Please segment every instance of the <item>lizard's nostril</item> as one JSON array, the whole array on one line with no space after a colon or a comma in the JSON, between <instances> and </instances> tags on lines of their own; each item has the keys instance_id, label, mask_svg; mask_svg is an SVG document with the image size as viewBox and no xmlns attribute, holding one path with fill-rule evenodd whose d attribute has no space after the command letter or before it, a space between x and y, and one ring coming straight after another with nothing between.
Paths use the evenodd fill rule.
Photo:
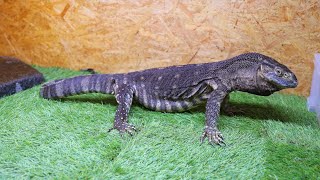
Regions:
<instances>
[{"instance_id":1,"label":"lizard's nostril","mask_svg":"<svg viewBox=\"0 0 320 180\"><path fill-rule=\"evenodd\" d=\"M291 87L293 88L297 87L298 83L298 81L297 80L293 80L290 86Z\"/></svg>"}]
</instances>

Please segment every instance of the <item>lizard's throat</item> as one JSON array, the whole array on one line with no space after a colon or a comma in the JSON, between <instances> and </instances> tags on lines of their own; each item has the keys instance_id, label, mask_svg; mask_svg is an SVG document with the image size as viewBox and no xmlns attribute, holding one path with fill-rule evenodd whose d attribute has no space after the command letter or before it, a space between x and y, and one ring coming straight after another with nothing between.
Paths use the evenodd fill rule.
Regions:
<instances>
[{"instance_id":1,"label":"lizard's throat","mask_svg":"<svg viewBox=\"0 0 320 180\"><path fill-rule=\"evenodd\" d=\"M236 91L240 91L249 93L259 95L266 96L270 95L274 92L272 89L264 87L266 86L264 85L259 83L259 81L257 81L256 77L239 77L235 79L234 80L233 87L232 89Z\"/></svg>"},{"instance_id":2,"label":"lizard's throat","mask_svg":"<svg viewBox=\"0 0 320 180\"><path fill-rule=\"evenodd\" d=\"M247 92L252 93L258 89L258 85L256 79L257 78L249 77L235 77L232 82L233 90Z\"/></svg>"}]
</instances>

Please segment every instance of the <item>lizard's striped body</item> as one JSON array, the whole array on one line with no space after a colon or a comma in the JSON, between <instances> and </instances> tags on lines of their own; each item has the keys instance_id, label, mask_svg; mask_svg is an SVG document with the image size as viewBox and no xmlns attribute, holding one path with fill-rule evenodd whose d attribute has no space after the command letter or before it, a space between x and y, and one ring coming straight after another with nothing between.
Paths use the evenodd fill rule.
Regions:
<instances>
[{"instance_id":1,"label":"lizard's striped body","mask_svg":"<svg viewBox=\"0 0 320 180\"><path fill-rule=\"evenodd\" d=\"M55 99L77 94L95 92L110 94L114 94L119 105L116 113L114 127L121 132L128 132L131 134L135 128L128 124L128 114L133 100L152 110L167 112L178 112L187 110L205 102L206 104L206 126L202 138L208 137L210 143L222 143L222 137L216 126L219 114L221 103L228 98L228 93L238 90L260 95L269 95L276 91L286 88L294 87L298 84L295 75L288 68L269 57L255 53L244 54L224 61L211 63L184 65L185 66L175 66L164 68L151 69L123 74L98 74L79 76L65 79L57 80L44 84L40 92L41 96L47 99Z\"/></svg>"},{"instance_id":2,"label":"lizard's striped body","mask_svg":"<svg viewBox=\"0 0 320 180\"><path fill-rule=\"evenodd\" d=\"M156 111L169 112L179 112L187 110L205 102L209 95L217 86L214 80L209 80L205 79L197 82L193 82L186 88L173 84L165 92L161 93L163 91L162 86L169 86L165 84L169 78L176 79L178 85L179 78L184 79L189 77L181 77L181 75L177 76L178 72L185 72L185 69L192 68L199 68L199 71L195 70L194 75L201 71L202 67L199 65L187 65L185 66L178 66L174 67L176 71L176 77L171 77L170 72L164 73L165 69L153 69L125 74L98 74L78 76L76 77L58 80L47 83L41 88L41 96L47 99L56 99L78 94L89 93L97 93L114 94L120 86L125 84L129 86L134 95L134 99L145 107ZM155 80L150 81L146 81L147 78L151 79L150 74L155 77ZM156 75L158 71L161 75ZM211 82L212 86L208 86Z\"/></svg>"}]
</instances>

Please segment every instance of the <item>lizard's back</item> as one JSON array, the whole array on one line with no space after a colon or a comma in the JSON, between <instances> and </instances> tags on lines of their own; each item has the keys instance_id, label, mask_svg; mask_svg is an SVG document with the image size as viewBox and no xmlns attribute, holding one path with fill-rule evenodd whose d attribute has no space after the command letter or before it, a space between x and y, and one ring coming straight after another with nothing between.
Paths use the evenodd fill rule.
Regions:
<instances>
[{"instance_id":1,"label":"lizard's back","mask_svg":"<svg viewBox=\"0 0 320 180\"><path fill-rule=\"evenodd\" d=\"M213 81L214 78L208 74L208 68L214 69L214 63L210 63L212 66L206 66L206 64L197 64L178 66L174 66L163 68L150 69L126 74L128 80L132 85L134 89L135 99L141 104L150 109L160 111L171 112L188 110L189 109L200 104L206 100L209 93L213 91L214 89L207 85L208 81Z\"/></svg>"}]
</instances>

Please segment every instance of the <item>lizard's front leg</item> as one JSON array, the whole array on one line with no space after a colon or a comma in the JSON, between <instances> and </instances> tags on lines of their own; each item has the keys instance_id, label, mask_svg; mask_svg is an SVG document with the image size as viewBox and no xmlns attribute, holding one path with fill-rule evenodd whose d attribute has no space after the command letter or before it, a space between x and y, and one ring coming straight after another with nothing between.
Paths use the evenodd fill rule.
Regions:
<instances>
[{"instance_id":1,"label":"lizard's front leg","mask_svg":"<svg viewBox=\"0 0 320 180\"><path fill-rule=\"evenodd\" d=\"M117 129L121 134L125 132L129 133L131 136L135 130L136 131L135 127L132 125L128 123L128 117L130 109L132 104L133 96L133 91L132 87L126 84L124 84L119 86L117 87L119 88L115 89L115 95L118 106L115 116L114 122L114 126L108 131L111 131L113 129Z\"/></svg>"},{"instance_id":2,"label":"lizard's front leg","mask_svg":"<svg viewBox=\"0 0 320 180\"><path fill-rule=\"evenodd\" d=\"M204 131L200 139L201 143L203 142L206 137L207 137L210 144L213 145L214 143L219 145L224 144L222 135L218 129L217 126L217 121L219 117L220 110L221 104L227 93L223 91L221 91L215 90L217 91L212 92L208 100L207 99L206 110L206 122Z\"/></svg>"}]
</instances>

